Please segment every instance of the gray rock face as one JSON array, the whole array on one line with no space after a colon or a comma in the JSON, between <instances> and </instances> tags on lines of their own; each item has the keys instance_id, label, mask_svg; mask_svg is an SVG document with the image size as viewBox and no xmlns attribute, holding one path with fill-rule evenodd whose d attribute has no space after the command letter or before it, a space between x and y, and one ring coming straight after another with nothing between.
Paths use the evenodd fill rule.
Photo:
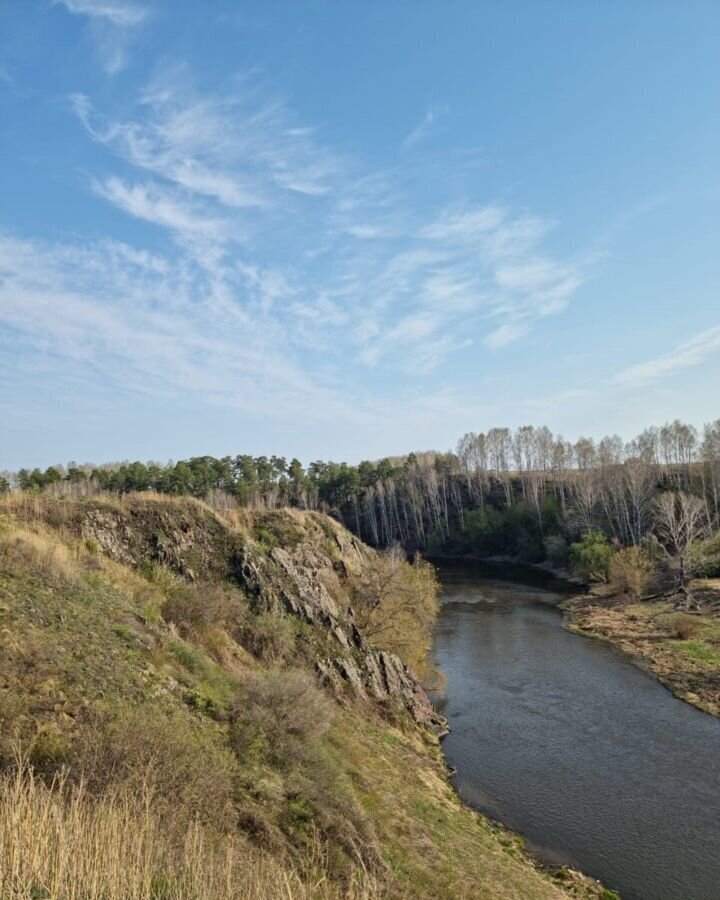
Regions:
<instances>
[{"instance_id":1,"label":"gray rock face","mask_svg":"<svg viewBox=\"0 0 720 900\"><path fill-rule=\"evenodd\" d=\"M284 612L300 617L310 625L322 625L337 646L337 653L316 659L316 667L322 681L341 699L349 692L359 700L404 708L420 724L437 732L446 731L447 721L434 710L426 693L408 667L394 654L377 650L368 644L355 624L352 610L348 605L342 613L335 598L341 594L349 601L343 577L338 575L337 568L329 557L312 545L302 544L292 550L275 547L266 559L247 547L242 572L245 587L265 611ZM333 594L327 586L335 581ZM352 549L354 553L361 553L356 544Z\"/></svg>"},{"instance_id":2,"label":"gray rock face","mask_svg":"<svg viewBox=\"0 0 720 900\"><path fill-rule=\"evenodd\" d=\"M423 688L398 656L369 646L356 624L350 604L349 577L357 572L371 550L331 519L310 514L299 524L301 539L267 549L239 534L210 513L189 505L182 512L147 503L126 509L86 508L79 524L82 537L97 542L104 553L122 563L133 565L150 560L170 567L188 580L231 577L241 585L258 611L297 617L322 631L326 638L316 648L316 668L320 677L342 702L349 697L385 708L405 709L418 723L439 733L447 729L445 719L435 712Z\"/></svg>"},{"instance_id":3,"label":"gray rock face","mask_svg":"<svg viewBox=\"0 0 720 900\"><path fill-rule=\"evenodd\" d=\"M412 673L395 654L369 649L360 659L342 656L318 660L316 666L322 681L341 697L348 688L357 698L382 704L399 705L409 712L416 722L439 734L447 732L447 721L432 706L426 693Z\"/></svg>"}]
</instances>

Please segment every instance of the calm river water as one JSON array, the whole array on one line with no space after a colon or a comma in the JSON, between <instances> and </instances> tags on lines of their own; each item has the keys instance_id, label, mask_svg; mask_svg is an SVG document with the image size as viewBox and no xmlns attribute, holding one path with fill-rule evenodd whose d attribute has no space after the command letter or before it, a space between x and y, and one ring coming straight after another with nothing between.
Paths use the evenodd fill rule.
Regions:
<instances>
[{"instance_id":1,"label":"calm river water","mask_svg":"<svg viewBox=\"0 0 720 900\"><path fill-rule=\"evenodd\" d=\"M563 631L561 613L552 606L563 586L532 570L485 567L444 566L440 569L444 601L435 636L434 655L447 680L440 706L453 730L443 743L447 759L457 770L455 784L463 799L523 835L531 848L549 862L571 864L620 892L623 900L720 900L720 722L682 702L607 645Z\"/></svg>"}]
</instances>

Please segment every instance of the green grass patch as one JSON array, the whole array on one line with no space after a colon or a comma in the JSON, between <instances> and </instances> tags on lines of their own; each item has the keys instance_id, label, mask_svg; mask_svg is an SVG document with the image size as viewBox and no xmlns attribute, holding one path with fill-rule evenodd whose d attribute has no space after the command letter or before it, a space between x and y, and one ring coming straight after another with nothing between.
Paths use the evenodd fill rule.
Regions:
<instances>
[{"instance_id":1,"label":"green grass patch","mask_svg":"<svg viewBox=\"0 0 720 900\"><path fill-rule=\"evenodd\" d=\"M699 641L688 640L686 641L679 641L676 645L684 653L692 658L702 662L710 663L714 665L720 665L720 652Z\"/></svg>"}]
</instances>

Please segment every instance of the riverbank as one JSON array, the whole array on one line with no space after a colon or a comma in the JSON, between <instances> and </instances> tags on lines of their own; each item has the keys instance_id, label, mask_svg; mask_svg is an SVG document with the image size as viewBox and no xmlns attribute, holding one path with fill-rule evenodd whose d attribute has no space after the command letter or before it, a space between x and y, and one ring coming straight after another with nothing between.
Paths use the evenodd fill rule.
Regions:
<instances>
[{"instance_id":1,"label":"riverbank","mask_svg":"<svg viewBox=\"0 0 720 900\"><path fill-rule=\"evenodd\" d=\"M607 642L581 640L564 627L560 604L578 594L535 571L469 564L442 567L443 602L434 637L434 659L446 678L441 709L452 729L442 746L449 764L457 771L453 780L463 801L523 835L529 848L548 863L565 862L590 874L624 896L647 900L687 900L688 896L713 897L719 875L715 851L720 835L716 816L718 793L716 766L720 721L675 700L667 690ZM676 772L695 770L691 792Z\"/></svg>"},{"instance_id":2,"label":"riverbank","mask_svg":"<svg viewBox=\"0 0 720 900\"><path fill-rule=\"evenodd\" d=\"M625 653L644 670L650 672L677 697L714 716L720 716L720 579L697 579L689 585L689 591L698 602L698 610L675 610L675 598L670 596L639 601L616 595L607 585L596 585L585 594L579 594L559 603L566 616L565 628L574 633L607 641ZM510 555L497 555L482 557L468 555L461 557L435 558L431 561L523 567L543 572L578 588L586 584L565 568L555 566L549 562L525 563Z\"/></svg>"},{"instance_id":3,"label":"riverbank","mask_svg":"<svg viewBox=\"0 0 720 900\"><path fill-rule=\"evenodd\" d=\"M555 566L548 561L536 562L526 562L516 556L505 554L496 554L488 556L479 556L471 554L455 555L441 555L433 554L425 558L434 565L453 565L462 564L475 565L508 566L519 569L530 569L547 574L560 581L576 587L584 586L584 581L570 572L567 568Z\"/></svg>"},{"instance_id":4,"label":"riverbank","mask_svg":"<svg viewBox=\"0 0 720 900\"><path fill-rule=\"evenodd\" d=\"M588 595L572 597L560 605L567 615L566 628L575 633L608 641L626 653L640 666L651 673L677 697L714 716L720 716L720 578L694 581L690 586L691 593L698 601L699 609L695 611L675 610L673 598L639 601L613 595L607 585L596 586Z\"/></svg>"}]
</instances>

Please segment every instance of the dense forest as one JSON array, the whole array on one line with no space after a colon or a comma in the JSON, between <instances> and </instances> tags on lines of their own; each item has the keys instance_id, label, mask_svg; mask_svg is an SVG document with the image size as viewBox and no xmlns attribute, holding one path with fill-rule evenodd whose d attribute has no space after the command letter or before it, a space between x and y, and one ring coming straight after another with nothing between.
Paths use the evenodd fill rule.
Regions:
<instances>
[{"instance_id":1,"label":"dense forest","mask_svg":"<svg viewBox=\"0 0 720 900\"><path fill-rule=\"evenodd\" d=\"M206 499L217 509L240 506L271 509L287 506L328 511L372 546L388 546L398 543L410 551L418 549L429 554L511 555L531 563L547 559L559 565L567 561L570 546L586 534L598 533L617 546L639 546L651 538L658 547L671 545L685 563L680 544L689 547L717 532L720 519L720 419L699 430L679 421L647 429L628 443L615 434L598 441L583 436L573 443L553 434L547 427L493 428L484 433L468 433L461 438L455 452L428 452L355 464L315 461L305 468L298 459L243 455L216 458L204 456L167 464L130 462L101 465L70 465L7 473L0 483L0 490L20 489L76 498L104 492L123 493L149 490Z\"/></svg>"}]
</instances>

